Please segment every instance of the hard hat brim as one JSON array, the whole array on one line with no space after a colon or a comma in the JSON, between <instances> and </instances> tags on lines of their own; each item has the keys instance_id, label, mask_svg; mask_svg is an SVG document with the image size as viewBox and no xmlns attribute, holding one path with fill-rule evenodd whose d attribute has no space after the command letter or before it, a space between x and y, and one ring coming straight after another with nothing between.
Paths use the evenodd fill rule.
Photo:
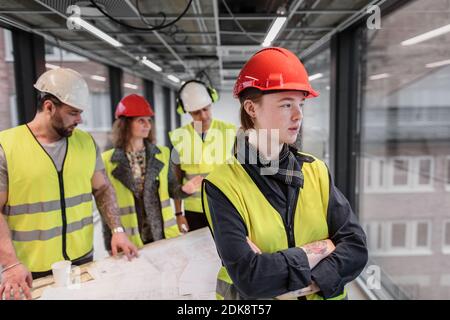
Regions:
<instances>
[{"instance_id":1,"label":"hard hat brim","mask_svg":"<svg viewBox=\"0 0 450 320\"><path fill-rule=\"evenodd\" d=\"M250 88L255 88L261 90L262 92L275 91L302 91L307 92L307 94L306 98L314 98L319 96L320 94L319 92L315 90L310 86L294 83L288 83L281 85L277 86L273 86L269 88L261 86L255 85L251 85L246 87L240 88L240 90L234 94L235 99L240 97L239 96L245 89Z\"/></svg>"}]
</instances>

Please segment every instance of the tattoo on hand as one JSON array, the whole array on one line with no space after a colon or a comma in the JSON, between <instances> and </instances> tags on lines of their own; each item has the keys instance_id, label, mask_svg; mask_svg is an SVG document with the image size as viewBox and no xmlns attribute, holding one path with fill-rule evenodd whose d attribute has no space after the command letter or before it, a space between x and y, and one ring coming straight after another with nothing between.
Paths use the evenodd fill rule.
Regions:
<instances>
[{"instance_id":1,"label":"tattoo on hand","mask_svg":"<svg viewBox=\"0 0 450 320\"><path fill-rule=\"evenodd\" d=\"M306 254L311 254L322 255L327 253L327 244L325 240L320 240L322 241L317 241L303 246L304 250L305 250Z\"/></svg>"}]
</instances>

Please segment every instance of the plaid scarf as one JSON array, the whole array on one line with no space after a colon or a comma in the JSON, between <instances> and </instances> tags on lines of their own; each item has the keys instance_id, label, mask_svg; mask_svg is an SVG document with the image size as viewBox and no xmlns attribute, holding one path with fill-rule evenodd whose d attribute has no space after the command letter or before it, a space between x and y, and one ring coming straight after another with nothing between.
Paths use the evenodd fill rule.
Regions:
<instances>
[{"instance_id":1,"label":"plaid scarf","mask_svg":"<svg viewBox=\"0 0 450 320\"><path fill-rule=\"evenodd\" d=\"M239 144L236 145L235 152L236 157L241 164L246 163L244 164L256 165L261 175L269 175L273 178L278 180L288 185L290 185L303 188L304 178L300 164L296 156L298 150L293 146L284 144L278 158L274 160L267 160L262 153L259 152L256 147L249 143L248 137L245 137L244 142L243 147L239 147Z\"/></svg>"}]
</instances>

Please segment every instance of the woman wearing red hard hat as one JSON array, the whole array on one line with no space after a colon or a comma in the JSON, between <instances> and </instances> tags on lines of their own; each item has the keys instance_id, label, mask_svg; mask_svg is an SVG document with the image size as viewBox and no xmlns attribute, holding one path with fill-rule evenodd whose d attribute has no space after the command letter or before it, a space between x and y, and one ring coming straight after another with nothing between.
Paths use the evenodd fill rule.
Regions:
<instances>
[{"instance_id":1,"label":"woman wearing red hard hat","mask_svg":"<svg viewBox=\"0 0 450 320\"><path fill-rule=\"evenodd\" d=\"M132 94L123 98L118 104L115 114L116 119L114 123L112 132L114 149L104 152L102 155L106 170L117 195L118 204L121 215L121 221L131 241L139 248L145 244L165 238L172 238L189 229L184 216L175 216L169 198L181 199L195 192L200 188L202 177L195 177L182 186L178 184L170 163L170 153L167 147L154 145L152 141L152 117L154 113L148 101L140 95ZM105 245L109 250L108 239L112 236L108 228L103 228L104 232Z\"/></svg>"},{"instance_id":2,"label":"woman wearing red hard hat","mask_svg":"<svg viewBox=\"0 0 450 320\"><path fill-rule=\"evenodd\" d=\"M237 141L233 161L220 166L203 181L203 204L223 265L218 274L216 293L218 299L294 298L299 299L347 299L345 285L357 277L363 269L368 259L365 236L347 200L335 186L327 167L322 161L313 156L296 150L294 146L303 118L302 109L306 99L319 96L308 81L308 75L301 61L289 50L275 47L261 50L251 57L240 72L234 88L234 96L239 99L241 106L241 129Z\"/></svg>"}]
</instances>

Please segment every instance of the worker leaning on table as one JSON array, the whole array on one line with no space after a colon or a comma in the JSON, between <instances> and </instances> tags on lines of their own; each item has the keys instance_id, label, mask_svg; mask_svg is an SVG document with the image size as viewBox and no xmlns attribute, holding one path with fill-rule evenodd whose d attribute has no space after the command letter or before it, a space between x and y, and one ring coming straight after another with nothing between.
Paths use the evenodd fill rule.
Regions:
<instances>
[{"instance_id":1,"label":"worker leaning on table","mask_svg":"<svg viewBox=\"0 0 450 320\"><path fill-rule=\"evenodd\" d=\"M330 174L325 164L313 156L297 151L292 145L296 140L302 121L304 100L318 95L309 84L307 73L299 59L291 52L283 48L267 48L256 53L242 69L235 85L234 93L241 103L241 121L243 131L238 136L234 159L230 163L221 165L204 179L203 203L223 265L218 274L216 291L218 299L273 298L295 290L301 290L296 294L306 299L346 299L345 285L357 277L367 262L366 237L347 200L334 185Z\"/></svg>"},{"instance_id":2,"label":"worker leaning on table","mask_svg":"<svg viewBox=\"0 0 450 320\"><path fill-rule=\"evenodd\" d=\"M183 186L179 184L170 161L170 152L167 147L155 145L153 141L153 122L151 118L154 114L152 107L144 97L135 94L131 94L123 98L116 107L115 119L112 132L114 149L104 152L102 156L108 176L116 192L122 223L129 238L139 248L148 243L177 236L187 231L187 223L184 216L175 214L169 198L182 199L200 190L202 176L197 176L188 181ZM110 250L111 232L104 222L103 232L106 248Z\"/></svg>"},{"instance_id":3,"label":"worker leaning on table","mask_svg":"<svg viewBox=\"0 0 450 320\"><path fill-rule=\"evenodd\" d=\"M114 190L106 175L97 145L89 134L75 127L81 123L81 113L89 107L89 92L88 85L80 74L72 69L60 68L43 73L34 86L40 93L35 118L29 123L0 132L0 262L3 268L0 289L0 298L11 299L20 299L22 293L29 299L33 279L51 274L51 265L58 260L71 260L73 264L78 265L93 261L93 220L92 195L94 196L100 213L104 217L113 233L111 244L115 252L122 251L130 258L137 255L137 249L126 236L122 228Z\"/></svg>"}]
</instances>

